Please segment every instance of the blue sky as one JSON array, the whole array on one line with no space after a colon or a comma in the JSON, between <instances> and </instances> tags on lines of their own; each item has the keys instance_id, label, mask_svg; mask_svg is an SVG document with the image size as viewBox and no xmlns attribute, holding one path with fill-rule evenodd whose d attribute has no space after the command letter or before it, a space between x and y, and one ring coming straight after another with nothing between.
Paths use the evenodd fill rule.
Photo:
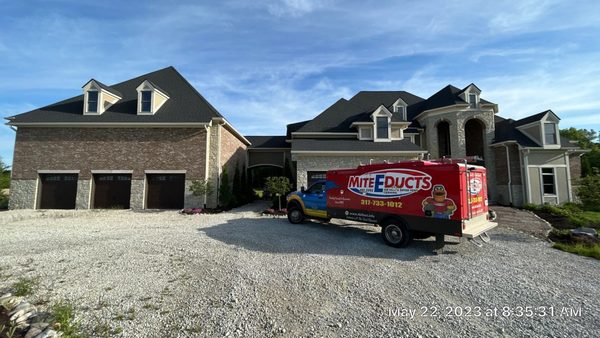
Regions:
<instances>
[{"instance_id":1,"label":"blue sky","mask_svg":"<svg viewBox=\"0 0 600 338\"><path fill-rule=\"evenodd\" d=\"M22 1L0 0L0 117L10 116L80 94L82 85L93 77L108 85L173 64L238 130L247 135L282 134L287 123L312 118L341 97L349 98L359 90L406 90L423 97L428 97L449 83L461 88L474 81L482 91L482 97L499 105L500 115L517 119L550 108L562 118L561 127L600 128L600 1L337 1L333 0L203 1L150 1L139 3L131 1ZM11 163L15 133L6 126L0 128L0 155L5 162Z\"/></svg>"}]
</instances>

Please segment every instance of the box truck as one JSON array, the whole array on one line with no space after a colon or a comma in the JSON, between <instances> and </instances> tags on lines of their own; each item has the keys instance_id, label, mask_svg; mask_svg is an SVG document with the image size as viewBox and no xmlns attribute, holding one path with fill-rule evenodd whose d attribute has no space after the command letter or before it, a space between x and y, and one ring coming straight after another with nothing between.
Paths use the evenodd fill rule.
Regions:
<instances>
[{"instance_id":1,"label":"box truck","mask_svg":"<svg viewBox=\"0 0 600 338\"><path fill-rule=\"evenodd\" d=\"M436 249L442 248L444 241L444 234L489 242L489 237L486 232L496 226L494 213L489 211L488 206L486 171L485 167L467 164L466 160L443 159L435 161L410 161L365 165L361 165L354 169L339 169L326 171L326 180L316 182L306 189L287 195L287 213L290 223L299 223L308 218L328 221L333 218L351 220L380 225L384 243L394 247L402 247L408 244L412 238L424 238L436 235ZM481 241L474 241L480 247Z\"/></svg>"}]
</instances>

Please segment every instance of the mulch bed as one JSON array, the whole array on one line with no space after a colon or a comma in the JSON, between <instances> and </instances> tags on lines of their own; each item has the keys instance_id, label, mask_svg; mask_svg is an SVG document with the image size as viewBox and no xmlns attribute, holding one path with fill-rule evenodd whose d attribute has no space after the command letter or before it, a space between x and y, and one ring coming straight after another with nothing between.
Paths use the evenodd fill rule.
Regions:
<instances>
[{"instance_id":1,"label":"mulch bed","mask_svg":"<svg viewBox=\"0 0 600 338\"><path fill-rule=\"evenodd\" d=\"M574 225L572 225L567 217L554 215L550 213L542 211L533 211L536 215L550 223L554 228L561 229L572 229Z\"/></svg>"}]
</instances>

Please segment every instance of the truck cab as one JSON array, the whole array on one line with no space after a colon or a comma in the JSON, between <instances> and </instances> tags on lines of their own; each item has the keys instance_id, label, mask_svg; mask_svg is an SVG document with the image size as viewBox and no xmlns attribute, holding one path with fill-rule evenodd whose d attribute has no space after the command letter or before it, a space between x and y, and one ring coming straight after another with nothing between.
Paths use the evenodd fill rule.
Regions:
<instances>
[{"instance_id":1,"label":"truck cab","mask_svg":"<svg viewBox=\"0 0 600 338\"><path fill-rule=\"evenodd\" d=\"M326 207L327 202L326 191L326 180L321 180L314 183L306 190L303 186L300 191L290 193L287 197L287 202L288 218L290 222L295 224L300 223L306 218L314 218L324 220L329 220Z\"/></svg>"}]
</instances>

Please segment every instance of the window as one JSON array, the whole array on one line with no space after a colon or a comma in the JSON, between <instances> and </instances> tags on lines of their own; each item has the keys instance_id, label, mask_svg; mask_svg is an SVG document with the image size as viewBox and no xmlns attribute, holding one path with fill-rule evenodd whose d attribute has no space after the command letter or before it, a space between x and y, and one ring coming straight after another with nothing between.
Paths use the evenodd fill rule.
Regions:
<instances>
[{"instance_id":1,"label":"window","mask_svg":"<svg viewBox=\"0 0 600 338\"><path fill-rule=\"evenodd\" d=\"M152 91L142 91L141 94L141 111L144 112L151 112L151 103Z\"/></svg>"},{"instance_id":2,"label":"window","mask_svg":"<svg viewBox=\"0 0 600 338\"><path fill-rule=\"evenodd\" d=\"M421 138L420 134L415 134L413 138L414 138L414 142L413 143L418 146L421 146Z\"/></svg>"},{"instance_id":3,"label":"window","mask_svg":"<svg viewBox=\"0 0 600 338\"><path fill-rule=\"evenodd\" d=\"M362 139L372 139L372 127L361 127L359 130L360 133L359 138Z\"/></svg>"},{"instance_id":4,"label":"window","mask_svg":"<svg viewBox=\"0 0 600 338\"><path fill-rule=\"evenodd\" d=\"M322 194L325 190L325 184L322 182L318 182L310 186L305 192L305 193L310 194Z\"/></svg>"},{"instance_id":5,"label":"window","mask_svg":"<svg viewBox=\"0 0 600 338\"><path fill-rule=\"evenodd\" d=\"M477 108L477 94L469 94L469 107L472 108Z\"/></svg>"},{"instance_id":6,"label":"window","mask_svg":"<svg viewBox=\"0 0 600 338\"><path fill-rule=\"evenodd\" d=\"M378 117L376 118L377 126L377 138L380 139L387 139L389 138L388 127L388 118L386 117Z\"/></svg>"},{"instance_id":7,"label":"window","mask_svg":"<svg viewBox=\"0 0 600 338\"><path fill-rule=\"evenodd\" d=\"M557 139L555 124L553 123L544 123L544 127L545 143L554 145L558 144Z\"/></svg>"},{"instance_id":8,"label":"window","mask_svg":"<svg viewBox=\"0 0 600 338\"><path fill-rule=\"evenodd\" d=\"M542 175L542 179L543 191L544 195L556 195L555 180L554 168L542 168L541 171Z\"/></svg>"},{"instance_id":9,"label":"window","mask_svg":"<svg viewBox=\"0 0 600 338\"><path fill-rule=\"evenodd\" d=\"M90 112L97 112L98 110L98 91L88 91L88 100L87 105L88 103L87 111Z\"/></svg>"},{"instance_id":10,"label":"window","mask_svg":"<svg viewBox=\"0 0 600 338\"><path fill-rule=\"evenodd\" d=\"M396 111L399 115L402 120L406 120L406 107L402 106L396 106Z\"/></svg>"}]
</instances>

